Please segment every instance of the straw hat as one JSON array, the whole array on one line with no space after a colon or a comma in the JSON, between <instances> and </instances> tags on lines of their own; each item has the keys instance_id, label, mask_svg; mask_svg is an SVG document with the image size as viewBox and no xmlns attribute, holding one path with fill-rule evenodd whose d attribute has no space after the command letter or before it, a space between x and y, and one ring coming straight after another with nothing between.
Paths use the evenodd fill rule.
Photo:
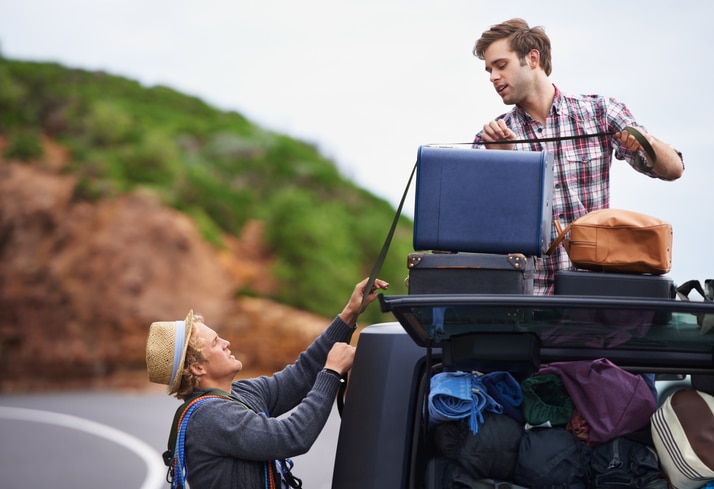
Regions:
<instances>
[{"instance_id":1,"label":"straw hat","mask_svg":"<svg viewBox=\"0 0 714 489\"><path fill-rule=\"evenodd\" d=\"M169 395L178 391L183 372L187 349L193 326L193 311L190 310L184 321L169 321L155 322L151 324L146 347L146 361L150 382L168 385Z\"/></svg>"}]
</instances>

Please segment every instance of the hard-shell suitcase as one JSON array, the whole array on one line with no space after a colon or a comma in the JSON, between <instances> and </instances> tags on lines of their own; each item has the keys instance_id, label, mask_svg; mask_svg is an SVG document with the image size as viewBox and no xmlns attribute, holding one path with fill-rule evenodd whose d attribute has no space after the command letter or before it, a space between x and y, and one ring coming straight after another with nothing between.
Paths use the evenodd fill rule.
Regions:
<instances>
[{"instance_id":1,"label":"hard-shell suitcase","mask_svg":"<svg viewBox=\"0 0 714 489\"><path fill-rule=\"evenodd\" d=\"M612 296L625 297L675 298L676 293L674 283L668 276L660 275L626 274L603 272L577 271L559 271L555 273L554 288L554 293L560 295Z\"/></svg>"},{"instance_id":2,"label":"hard-shell suitcase","mask_svg":"<svg viewBox=\"0 0 714 489\"><path fill-rule=\"evenodd\" d=\"M519 253L529 256L541 256L550 246L552 235L553 157L549 152L489 150L435 146L421 146L418 151L413 242L415 251L426 251L430 250L500 254Z\"/></svg>"},{"instance_id":3,"label":"hard-shell suitcase","mask_svg":"<svg viewBox=\"0 0 714 489\"><path fill-rule=\"evenodd\" d=\"M532 294L535 263L535 257L521 254L510 254L506 255L475 253L412 253L408 255L407 266L409 270L408 287L408 294Z\"/></svg>"}]
</instances>

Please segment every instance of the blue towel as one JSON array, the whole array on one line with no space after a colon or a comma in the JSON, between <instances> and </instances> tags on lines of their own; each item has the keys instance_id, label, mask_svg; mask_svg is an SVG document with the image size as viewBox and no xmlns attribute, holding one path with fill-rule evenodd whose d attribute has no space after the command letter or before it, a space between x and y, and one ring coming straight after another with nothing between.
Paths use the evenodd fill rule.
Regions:
<instances>
[{"instance_id":1,"label":"blue towel","mask_svg":"<svg viewBox=\"0 0 714 489\"><path fill-rule=\"evenodd\" d=\"M521 424L526 422L520 407L523 401L523 397L520 385L509 372L492 372L483 375L481 379L489 395L497 402L503 406L503 413L511 417Z\"/></svg>"},{"instance_id":2,"label":"blue towel","mask_svg":"<svg viewBox=\"0 0 714 489\"><path fill-rule=\"evenodd\" d=\"M432 376L428 404L428 410L431 423L468 419L470 428L474 434L478 433L479 423L483 423L483 411L485 410L499 414L503 412L503 406L494 400L487 392L479 375L463 372L443 372Z\"/></svg>"}]
</instances>

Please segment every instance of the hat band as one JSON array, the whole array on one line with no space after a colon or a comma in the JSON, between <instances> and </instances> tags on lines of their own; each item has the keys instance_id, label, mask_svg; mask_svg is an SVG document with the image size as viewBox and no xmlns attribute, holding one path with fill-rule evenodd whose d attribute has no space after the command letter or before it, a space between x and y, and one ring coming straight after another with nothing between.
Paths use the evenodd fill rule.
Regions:
<instances>
[{"instance_id":1,"label":"hat band","mask_svg":"<svg viewBox=\"0 0 714 489\"><path fill-rule=\"evenodd\" d=\"M182 362L182 355L184 347L185 337L185 321L176 321L174 349L174 355L173 366L169 386L173 385L176 374Z\"/></svg>"}]
</instances>

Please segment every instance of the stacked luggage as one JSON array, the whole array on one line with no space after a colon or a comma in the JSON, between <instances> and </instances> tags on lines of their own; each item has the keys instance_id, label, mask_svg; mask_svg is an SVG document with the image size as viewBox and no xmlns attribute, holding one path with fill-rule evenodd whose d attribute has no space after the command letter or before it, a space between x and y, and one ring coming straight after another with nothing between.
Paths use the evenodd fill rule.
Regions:
<instances>
[{"instance_id":1,"label":"stacked luggage","mask_svg":"<svg viewBox=\"0 0 714 489\"><path fill-rule=\"evenodd\" d=\"M460 148L423 146L418 151L413 245L416 252L408 256L409 294L459 294L464 293L533 294L533 276L536 259L547 250L551 242L553 179L553 156L547 152L481 151Z\"/></svg>"}]
</instances>

